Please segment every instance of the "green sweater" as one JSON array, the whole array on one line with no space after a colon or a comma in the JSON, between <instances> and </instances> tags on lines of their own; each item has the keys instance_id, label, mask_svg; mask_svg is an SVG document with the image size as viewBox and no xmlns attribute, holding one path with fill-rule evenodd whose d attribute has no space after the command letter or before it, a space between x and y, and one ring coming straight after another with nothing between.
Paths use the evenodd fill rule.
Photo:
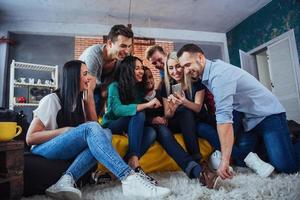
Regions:
<instances>
[{"instance_id":1,"label":"green sweater","mask_svg":"<svg viewBox=\"0 0 300 200\"><path fill-rule=\"evenodd\" d=\"M113 82L109 85L108 90L107 109L107 110L104 115L102 120L102 124L104 127L108 127L107 126L111 121L119 119L121 117L129 116L133 116L136 114L137 110L137 104L139 104L143 102L143 98L141 92L138 92L139 96L135 100L135 101L130 104L125 105L121 103L119 92L118 84L117 82Z\"/></svg>"}]
</instances>

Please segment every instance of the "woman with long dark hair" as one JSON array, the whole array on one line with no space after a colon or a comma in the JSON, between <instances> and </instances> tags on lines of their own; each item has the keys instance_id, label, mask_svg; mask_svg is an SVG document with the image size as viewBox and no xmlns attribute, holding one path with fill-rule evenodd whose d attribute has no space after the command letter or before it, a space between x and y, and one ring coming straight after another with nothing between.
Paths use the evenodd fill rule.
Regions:
<instances>
[{"instance_id":1,"label":"woman with long dark hair","mask_svg":"<svg viewBox=\"0 0 300 200\"><path fill-rule=\"evenodd\" d=\"M146 197L154 197L163 195L167 195L170 191L167 189L153 185L142 176L134 171L125 163L112 146L111 141L111 133L109 129L104 129L96 122L86 122L90 119L89 114L89 105L94 103L92 92L95 86L90 84L90 79L85 62L74 60L66 63L63 68L63 74L62 85L60 90L46 96L41 100L37 109L33 111L34 118L29 127L26 140L29 145L34 145L31 151L34 154L40 155L48 159L59 159L66 160L75 159L57 183L51 186L46 190L46 194L52 197L60 199L68 199L72 200L81 198L81 191L74 187L75 182L98 162L101 163L117 177L121 180L124 195L132 195ZM83 98L83 91L88 91L87 97Z\"/></svg>"},{"instance_id":2,"label":"woman with long dark hair","mask_svg":"<svg viewBox=\"0 0 300 200\"><path fill-rule=\"evenodd\" d=\"M108 100L107 111L103 117L103 126L109 128L114 133L121 134L125 132L128 134L129 148L124 160L128 161L128 164L137 172L143 175L153 183L156 184L156 181L152 178L144 173L139 163L139 159L148 149L155 140L156 136L155 130L151 127L145 127L145 114L143 111L148 108L152 108L161 106L161 103L155 98L145 104L143 99L145 92L143 81L144 69L142 62L139 58L132 56L128 56L118 65L116 73L116 81L110 84L108 90Z\"/></svg>"}]
</instances>

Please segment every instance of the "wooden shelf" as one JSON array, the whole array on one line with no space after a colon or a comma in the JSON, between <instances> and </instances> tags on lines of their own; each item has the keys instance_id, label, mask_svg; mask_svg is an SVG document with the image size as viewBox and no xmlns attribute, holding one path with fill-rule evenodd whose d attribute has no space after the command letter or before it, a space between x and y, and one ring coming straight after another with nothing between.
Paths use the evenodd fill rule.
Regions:
<instances>
[{"instance_id":1,"label":"wooden shelf","mask_svg":"<svg viewBox=\"0 0 300 200\"><path fill-rule=\"evenodd\" d=\"M39 103L14 103L14 106L21 107L30 106L31 107L35 107L39 105Z\"/></svg>"},{"instance_id":2,"label":"wooden shelf","mask_svg":"<svg viewBox=\"0 0 300 200\"><path fill-rule=\"evenodd\" d=\"M51 72L56 70L56 67L54 66L45 65L37 64L28 63L18 62L14 62L15 64L15 68L18 69L25 69L39 71L46 71Z\"/></svg>"},{"instance_id":3,"label":"wooden shelf","mask_svg":"<svg viewBox=\"0 0 300 200\"><path fill-rule=\"evenodd\" d=\"M39 87L54 88L55 88L55 85L51 85L41 84L37 84L23 83L14 83L14 86L17 87L29 87L27 86Z\"/></svg>"}]
</instances>

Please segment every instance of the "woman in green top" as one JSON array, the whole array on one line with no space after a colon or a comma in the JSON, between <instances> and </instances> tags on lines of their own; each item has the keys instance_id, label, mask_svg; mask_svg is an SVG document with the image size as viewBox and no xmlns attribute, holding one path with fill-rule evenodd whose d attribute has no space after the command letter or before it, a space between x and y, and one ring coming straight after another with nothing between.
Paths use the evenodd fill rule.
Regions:
<instances>
[{"instance_id":1,"label":"woman in green top","mask_svg":"<svg viewBox=\"0 0 300 200\"><path fill-rule=\"evenodd\" d=\"M124 159L127 160L129 165L137 172L143 175L153 183L158 184L155 180L144 173L139 164L139 159L148 149L156 139L156 131L151 127L145 127L145 115L144 110L148 108L156 108L161 106L161 103L156 98L148 102L144 102L143 98L145 94L145 87L143 81L144 71L144 67L141 60L139 58L132 56L127 56L119 65L116 72L116 81L110 84L108 88L108 93L107 110L103 118L103 126L109 128L114 133L120 134L124 133L128 134L129 149Z\"/></svg>"}]
</instances>

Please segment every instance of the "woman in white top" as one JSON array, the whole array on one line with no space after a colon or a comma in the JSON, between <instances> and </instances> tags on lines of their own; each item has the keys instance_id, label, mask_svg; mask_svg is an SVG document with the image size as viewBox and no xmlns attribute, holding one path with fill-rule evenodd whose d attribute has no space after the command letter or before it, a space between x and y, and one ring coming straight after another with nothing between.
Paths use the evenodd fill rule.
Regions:
<instances>
[{"instance_id":1,"label":"woman in white top","mask_svg":"<svg viewBox=\"0 0 300 200\"><path fill-rule=\"evenodd\" d=\"M81 199L81 191L74 187L74 183L84 174L95 165L97 161L101 163L123 182L122 186L124 195L130 195L146 197L152 197L165 196L171 193L169 189L153 185L143 177L135 172L125 163L112 146L111 141L111 133L109 129L104 129L96 122L87 122L89 119L89 110L94 109L93 90L95 86L89 82L90 78L87 67L83 61L74 60L66 63L63 68L63 72L62 87L54 93L45 96L40 102L38 107L34 112L34 118L29 127L26 140L29 145L34 145L31 152L49 159L59 159L66 160L75 159L58 182L47 189L46 194L52 197L60 199ZM83 91L88 91L86 100L83 99Z\"/></svg>"}]
</instances>

